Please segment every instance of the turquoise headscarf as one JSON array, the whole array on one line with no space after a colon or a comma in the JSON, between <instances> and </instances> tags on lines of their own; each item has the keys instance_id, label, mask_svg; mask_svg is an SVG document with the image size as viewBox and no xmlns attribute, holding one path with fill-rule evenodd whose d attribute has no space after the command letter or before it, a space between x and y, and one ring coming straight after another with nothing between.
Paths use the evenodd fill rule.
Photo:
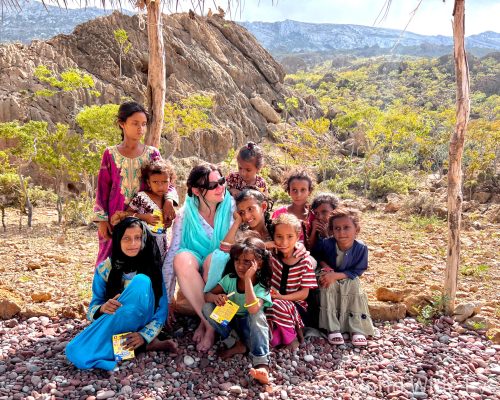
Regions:
<instances>
[{"instance_id":1,"label":"turquoise headscarf","mask_svg":"<svg viewBox=\"0 0 500 400\"><path fill-rule=\"evenodd\" d=\"M224 239L230 227L232 214L231 199L232 197L226 189L223 201L217 206L214 223L214 230L211 240L205 234L201 223L198 209L199 203L199 199L195 196L187 197L184 206L184 215L181 238L180 247L176 254L187 251L193 254L197 259L201 266L206 257L215 250L219 248L220 241Z\"/></svg>"}]
</instances>

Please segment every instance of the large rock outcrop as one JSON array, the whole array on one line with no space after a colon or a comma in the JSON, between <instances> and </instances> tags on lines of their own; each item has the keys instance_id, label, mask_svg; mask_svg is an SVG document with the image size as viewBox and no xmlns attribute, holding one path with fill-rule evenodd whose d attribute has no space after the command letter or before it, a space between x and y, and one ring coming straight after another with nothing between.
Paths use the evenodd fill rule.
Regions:
<instances>
[{"instance_id":1,"label":"large rock outcrop","mask_svg":"<svg viewBox=\"0 0 500 400\"><path fill-rule=\"evenodd\" d=\"M59 35L48 41L33 41L30 45L8 44L0 45L0 121L21 120L45 120L52 123L63 122L72 125L76 114L83 105L119 103L125 96L145 103L148 61L147 31L140 28L139 16L127 16L116 12L109 16L93 20L78 26L71 35ZM189 18L188 14L164 15L163 25L166 54L167 100L176 101L194 93L203 93L213 95L216 106L212 118L213 129L200 134L201 146L192 139L183 139L176 156L183 157L195 154L200 150L200 156L213 161L219 161L225 157L229 148L241 145L245 140L257 140L265 135L270 116L276 121L276 114L262 113L263 109L274 111L270 105L284 102L285 98L295 95L283 85L284 69L258 43L255 38L242 27L219 16ZM92 75L101 96L96 99L85 89L59 94L48 98L34 95L35 91L45 88L32 74L38 65L45 65L55 71L60 72L69 67L76 67ZM119 28L126 29L133 47L123 60L123 78L118 75L119 51L112 32ZM322 114L317 106L299 99L298 116L317 117ZM262 107L262 103L267 103L270 107Z\"/></svg>"}]
</instances>

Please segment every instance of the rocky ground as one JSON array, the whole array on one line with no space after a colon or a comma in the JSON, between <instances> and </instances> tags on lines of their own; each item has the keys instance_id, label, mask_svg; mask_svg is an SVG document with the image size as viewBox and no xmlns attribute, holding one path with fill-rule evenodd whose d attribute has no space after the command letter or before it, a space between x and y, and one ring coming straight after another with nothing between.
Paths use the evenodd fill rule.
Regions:
<instances>
[{"instance_id":1,"label":"rocky ground","mask_svg":"<svg viewBox=\"0 0 500 400\"><path fill-rule=\"evenodd\" d=\"M424 316L421 310L426 306L432 310L439 302L439 291L444 280L446 237L446 225L438 220L372 212L365 212L361 238L370 245L370 268L363 278L374 312L383 315L392 312L415 315L392 322L377 322L379 336L371 341L368 348L360 351L349 344L334 349L321 338L308 338L297 352L279 351L273 357L273 385L263 387L247 380L247 360L239 357L224 363L212 354L206 356L196 353L190 341L190 333L196 321L181 317L171 333L180 344L179 356L151 353L140 355L137 361L126 363L115 373L77 371L68 364L63 353L64 346L86 323L82 318L91 293L92 268L97 249L95 232L85 227L64 229L54 224L56 213L46 209L35 211L34 229L17 228L18 217L13 209L7 213L7 232L0 235L0 313L17 312L13 317L0 322L0 398L124 398L304 398L437 398L476 399L499 398L500 346L489 341L488 337L498 342L500 315L498 248L500 240L498 225L483 223L462 232L462 263L457 301L474 306L464 325L444 317L424 325L416 321Z\"/></svg>"}]
</instances>

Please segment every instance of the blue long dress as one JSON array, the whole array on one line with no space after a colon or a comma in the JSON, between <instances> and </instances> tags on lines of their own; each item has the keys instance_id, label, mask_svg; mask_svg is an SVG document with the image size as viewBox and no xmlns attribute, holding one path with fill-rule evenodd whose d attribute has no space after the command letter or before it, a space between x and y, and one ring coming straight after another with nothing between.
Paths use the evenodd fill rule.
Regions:
<instances>
[{"instance_id":1,"label":"blue long dress","mask_svg":"<svg viewBox=\"0 0 500 400\"><path fill-rule=\"evenodd\" d=\"M168 302L163 283L163 294L159 301L157 309L155 311L155 299L150 278L143 274L128 273L123 275L122 281L124 289L117 300L123 305L113 314L97 314L101 315L94 319L99 309L106 301L106 286L111 268L111 260L108 258L96 268L92 288L93 296L86 316L92 323L73 339L66 347L66 356L77 368L82 369L98 368L106 370L112 370L118 365L113 356L112 335L128 332L139 332L148 344L160 333L168 314Z\"/></svg>"}]
</instances>

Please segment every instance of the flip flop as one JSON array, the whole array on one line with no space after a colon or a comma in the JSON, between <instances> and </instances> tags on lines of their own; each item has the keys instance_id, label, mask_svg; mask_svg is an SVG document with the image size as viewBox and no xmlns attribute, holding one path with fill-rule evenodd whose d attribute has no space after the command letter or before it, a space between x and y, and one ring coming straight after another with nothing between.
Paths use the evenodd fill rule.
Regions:
<instances>
[{"instance_id":1,"label":"flip flop","mask_svg":"<svg viewBox=\"0 0 500 400\"><path fill-rule=\"evenodd\" d=\"M340 345L344 344L344 340L342 334L339 332L335 332L333 333L329 333L328 336L328 341L332 344L336 345Z\"/></svg>"},{"instance_id":2,"label":"flip flop","mask_svg":"<svg viewBox=\"0 0 500 400\"><path fill-rule=\"evenodd\" d=\"M367 341L365 336L361 334L353 334L351 340L352 344L357 347L367 346Z\"/></svg>"}]
</instances>

